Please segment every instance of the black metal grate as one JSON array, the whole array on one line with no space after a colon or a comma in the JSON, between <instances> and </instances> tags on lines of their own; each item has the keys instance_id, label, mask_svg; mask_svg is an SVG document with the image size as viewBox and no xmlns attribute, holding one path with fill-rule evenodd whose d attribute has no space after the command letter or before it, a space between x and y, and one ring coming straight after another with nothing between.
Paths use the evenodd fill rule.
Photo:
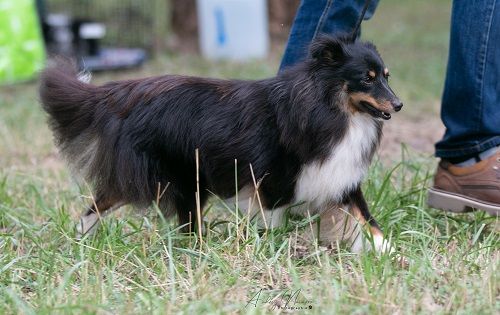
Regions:
<instances>
[{"instance_id":1,"label":"black metal grate","mask_svg":"<svg viewBox=\"0 0 500 315\"><path fill-rule=\"evenodd\" d=\"M66 13L76 18L93 20L105 24L106 28L106 36L103 40L103 44L124 47L141 47L150 50L154 48L167 36L168 5L168 0L69 0L46 0L46 13Z\"/></svg>"}]
</instances>

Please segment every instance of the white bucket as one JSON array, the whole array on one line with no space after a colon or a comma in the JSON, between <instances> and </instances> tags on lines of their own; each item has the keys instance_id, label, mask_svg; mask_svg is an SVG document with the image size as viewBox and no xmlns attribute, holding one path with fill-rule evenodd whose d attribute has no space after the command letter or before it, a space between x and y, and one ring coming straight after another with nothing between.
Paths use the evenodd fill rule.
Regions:
<instances>
[{"instance_id":1,"label":"white bucket","mask_svg":"<svg viewBox=\"0 0 500 315\"><path fill-rule=\"evenodd\" d=\"M201 50L204 57L211 59L220 59L245 60L255 58L264 58L267 54L269 47L268 25L266 0L197 0L199 36Z\"/></svg>"}]
</instances>

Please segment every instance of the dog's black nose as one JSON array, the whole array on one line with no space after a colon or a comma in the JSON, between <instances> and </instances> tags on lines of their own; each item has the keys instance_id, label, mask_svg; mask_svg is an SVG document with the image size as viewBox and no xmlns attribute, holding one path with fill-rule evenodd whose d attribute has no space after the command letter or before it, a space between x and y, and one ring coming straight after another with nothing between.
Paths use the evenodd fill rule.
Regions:
<instances>
[{"instance_id":1,"label":"dog's black nose","mask_svg":"<svg viewBox=\"0 0 500 315\"><path fill-rule=\"evenodd\" d=\"M400 101L395 101L397 102L393 102L392 104L395 111L398 112L402 109L403 105L404 104Z\"/></svg>"}]
</instances>

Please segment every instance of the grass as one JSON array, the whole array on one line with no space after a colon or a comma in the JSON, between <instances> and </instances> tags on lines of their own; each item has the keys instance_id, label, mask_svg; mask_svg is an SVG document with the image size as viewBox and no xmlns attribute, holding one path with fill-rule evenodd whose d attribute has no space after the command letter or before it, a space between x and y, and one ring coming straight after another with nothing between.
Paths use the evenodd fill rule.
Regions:
<instances>
[{"instance_id":1,"label":"grass","mask_svg":"<svg viewBox=\"0 0 500 315\"><path fill-rule=\"evenodd\" d=\"M97 233L79 242L75 240L74 222L89 199L89 191L73 184L52 143L52 138L36 100L36 83L0 88L0 314L102 314L241 313L258 314L284 312L273 308L266 299L286 300L287 296L298 294L298 302L293 305L306 309L285 311L312 314L330 313L383 314L429 313L492 314L500 312L499 264L500 246L498 220L481 212L460 215L448 214L426 207L425 200L435 166L433 159L402 148L399 162L390 165L374 162L364 186L372 212L401 255L408 257L409 267L401 268L390 256L373 254L355 255L343 248L316 246L309 231L311 222L307 219L292 218L287 226L261 235L242 218L236 219L233 208L213 199L207 215L207 233L201 246L195 238L179 235L173 222L163 220L153 206L141 213L126 208L106 218ZM398 2L386 0L381 2L376 17L365 26L364 35L376 42L391 70L393 83L410 109L404 114L410 117L426 115L437 111L446 58L448 3L443 1ZM163 73L182 73L222 77L255 78L270 76L276 71L279 53L266 60L243 64L206 62L195 56L166 55L138 71L97 76L96 81Z\"/></svg>"}]
</instances>

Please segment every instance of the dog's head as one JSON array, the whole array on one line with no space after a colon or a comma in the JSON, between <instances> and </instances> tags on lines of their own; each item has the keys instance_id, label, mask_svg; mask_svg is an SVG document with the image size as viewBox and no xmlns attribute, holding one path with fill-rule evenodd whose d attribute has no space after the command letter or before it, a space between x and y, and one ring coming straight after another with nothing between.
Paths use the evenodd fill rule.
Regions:
<instances>
[{"instance_id":1,"label":"dog's head","mask_svg":"<svg viewBox=\"0 0 500 315\"><path fill-rule=\"evenodd\" d=\"M321 35L312 43L310 51L310 62L316 77L328 87L338 90L341 85L340 93L345 95L345 104L351 112L362 112L381 119L387 120L391 118L391 113L400 111L403 104L388 85L389 72L374 45L368 42L352 41L348 36L341 36L333 37Z\"/></svg>"}]
</instances>

